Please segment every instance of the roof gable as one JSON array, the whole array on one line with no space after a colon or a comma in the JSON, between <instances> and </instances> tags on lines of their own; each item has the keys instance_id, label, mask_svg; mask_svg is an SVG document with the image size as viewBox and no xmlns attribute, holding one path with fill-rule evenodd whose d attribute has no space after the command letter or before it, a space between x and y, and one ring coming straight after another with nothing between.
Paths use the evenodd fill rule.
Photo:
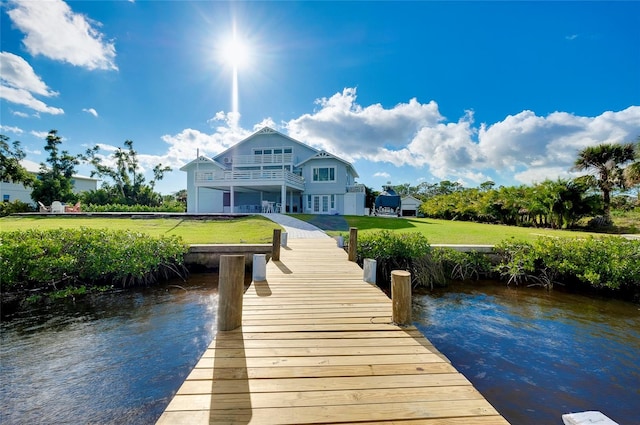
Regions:
<instances>
[{"instance_id":1,"label":"roof gable","mask_svg":"<svg viewBox=\"0 0 640 425\"><path fill-rule=\"evenodd\" d=\"M354 177L359 177L355 169L351 163L328 152L323 150L308 158L296 165L299 167L308 162L313 160L328 159L333 159L338 161L346 165L348 169L352 170Z\"/></svg>"},{"instance_id":2,"label":"roof gable","mask_svg":"<svg viewBox=\"0 0 640 425\"><path fill-rule=\"evenodd\" d=\"M263 135L276 135L285 139L289 142L299 145L314 152L318 152L318 150L308 145L290 137L273 129L269 127L264 127L220 153L213 157L215 161L229 154L227 153L232 150L237 150L240 146L244 144L249 143L253 140Z\"/></svg>"},{"instance_id":3,"label":"roof gable","mask_svg":"<svg viewBox=\"0 0 640 425\"><path fill-rule=\"evenodd\" d=\"M180 171L187 171L192 168L199 164L214 165L221 169L225 169L224 168L221 164L214 160L203 155L200 155L199 157L186 164L180 168Z\"/></svg>"}]
</instances>

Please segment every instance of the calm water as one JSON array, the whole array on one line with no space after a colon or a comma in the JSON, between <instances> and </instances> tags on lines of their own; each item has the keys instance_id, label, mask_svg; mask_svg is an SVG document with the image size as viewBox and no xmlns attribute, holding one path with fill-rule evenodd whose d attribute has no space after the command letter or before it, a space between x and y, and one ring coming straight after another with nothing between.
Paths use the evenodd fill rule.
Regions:
<instances>
[{"instance_id":1,"label":"calm water","mask_svg":"<svg viewBox=\"0 0 640 425\"><path fill-rule=\"evenodd\" d=\"M214 283L217 276L192 276L189 283L176 282L187 290L171 287L99 296L87 303L57 305L55 311L43 310L1 322L0 371L0 424L153 424L159 416L214 336L217 296ZM636 305L552 292L483 286L480 290L454 286L446 293L414 297L414 318L418 327L489 400L512 424L561 424L561 414L573 411L600 410L622 425L640 424L640 311Z\"/></svg>"},{"instance_id":2,"label":"calm water","mask_svg":"<svg viewBox=\"0 0 640 425\"><path fill-rule=\"evenodd\" d=\"M505 417L513 424L562 424L561 414L587 410L599 410L621 425L640 424L640 309L637 305L611 300L604 300L536 289L510 288L491 285L475 289L471 286L457 286L444 293L414 297L414 318L419 328Z\"/></svg>"},{"instance_id":3,"label":"calm water","mask_svg":"<svg viewBox=\"0 0 640 425\"><path fill-rule=\"evenodd\" d=\"M0 424L145 424L154 423L213 338L217 305L217 276L201 275L192 277L186 285L181 281L175 282L187 290L170 287L98 296L91 303L58 305L55 311L39 311L31 318L15 318L1 323L0 370Z\"/></svg>"}]
</instances>

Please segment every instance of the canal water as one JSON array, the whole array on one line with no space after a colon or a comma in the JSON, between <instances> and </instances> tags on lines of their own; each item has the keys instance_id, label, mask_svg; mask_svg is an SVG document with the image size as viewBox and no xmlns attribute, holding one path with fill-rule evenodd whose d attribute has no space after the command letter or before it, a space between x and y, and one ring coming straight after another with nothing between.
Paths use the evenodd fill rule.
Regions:
<instances>
[{"instance_id":1,"label":"canal water","mask_svg":"<svg viewBox=\"0 0 640 425\"><path fill-rule=\"evenodd\" d=\"M3 319L0 325L0 424L151 424L155 422L215 335L215 319L217 303L216 275L193 275L187 284L180 281L159 288L102 295L74 303L65 303ZM414 321L421 330L512 424L561 424L561 414L573 411L600 410L622 425L640 424L640 309L634 304L541 290L477 284L473 286L453 286L443 291L414 296Z\"/></svg>"},{"instance_id":2,"label":"canal water","mask_svg":"<svg viewBox=\"0 0 640 425\"><path fill-rule=\"evenodd\" d=\"M414 297L414 323L422 332L474 385L511 424L562 424L561 414L596 409L621 425L640 425L640 305L613 300L608 300L536 288L508 287L491 283L456 284L446 290Z\"/></svg>"}]
</instances>

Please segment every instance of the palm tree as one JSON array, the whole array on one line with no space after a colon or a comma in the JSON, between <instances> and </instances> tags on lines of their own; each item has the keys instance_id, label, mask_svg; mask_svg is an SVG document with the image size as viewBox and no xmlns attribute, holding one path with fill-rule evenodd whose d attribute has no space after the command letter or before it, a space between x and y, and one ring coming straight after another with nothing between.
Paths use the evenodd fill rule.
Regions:
<instances>
[{"instance_id":1,"label":"palm tree","mask_svg":"<svg viewBox=\"0 0 640 425\"><path fill-rule=\"evenodd\" d=\"M633 163L626 167L624 171L625 183L628 187L632 187L636 185L640 184L640 138L639 136L636 145L635 156L635 160Z\"/></svg>"},{"instance_id":2,"label":"palm tree","mask_svg":"<svg viewBox=\"0 0 640 425\"><path fill-rule=\"evenodd\" d=\"M594 172L595 185L602 191L603 200L604 218L606 223L611 223L610 212L610 199L611 193L616 187L625 188L625 183L622 166L635 159L635 147L633 143L619 144L605 144L587 147L580 151L574 165L574 169L580 171L586 170Z\"/></svg>"}]
</instances>

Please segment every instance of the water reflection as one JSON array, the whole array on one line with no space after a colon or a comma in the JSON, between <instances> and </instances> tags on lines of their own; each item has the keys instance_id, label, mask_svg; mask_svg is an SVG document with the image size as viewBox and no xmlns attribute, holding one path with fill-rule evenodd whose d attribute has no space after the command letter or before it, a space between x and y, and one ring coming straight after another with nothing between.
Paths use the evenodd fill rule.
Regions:
<instances>
[{"instance_id":1,"label":"water reflection","mask_svg":"<svg viewBox=\"0 0 640 425\"><path fill-rule=\"evenodd\" d=\"M4 424L33 423L49 424L108 423L145 424L155 422L175 392L214 337L217 302L217 276L213 275L192 276L187 284L179 282L180 287L172 286L97 296L84 302L57 304L46 309L29 312L1 323L0 372L2 379L0 387L0 422Z\"/></svg>"},{"instance_id":2,"label":"water reflection","mask_svg":"<svg viewBox=\"0 0 640 425\"><path fill-rule=\"evenodd\" d=\"M554 291L549 293L542 290L486 285L478 289L468 286L457 286L444 292L414 297L414 318L418 318L417 325L423 332L511 423L518 424L560 424L562 413L598 409L620 424L640 423L640 311L636 305L612 300L604 300Z\"/></svg>"}]
</instances>

